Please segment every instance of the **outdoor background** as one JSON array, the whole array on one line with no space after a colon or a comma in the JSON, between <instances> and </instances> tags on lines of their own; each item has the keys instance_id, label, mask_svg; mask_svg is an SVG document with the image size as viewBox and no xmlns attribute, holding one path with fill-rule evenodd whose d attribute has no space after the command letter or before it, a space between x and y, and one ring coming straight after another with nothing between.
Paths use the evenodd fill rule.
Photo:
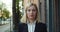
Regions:
<instances>
[{"instance_id":1,"label":"outdoor background","mask_svg":"<svg viewBox=\"0 0 60 32\"><path fill-rule=\"evenodd\" d=\"M24 13L26 5L28 5L28 3L35 3L37 6L40 13L40 19L42 23L46 23L47 27L47 31L50 32L60 32L60 23L59 25L60 21L60 12L59 14L60 10L59 7L60 9L60 3L59 5L60 0L0 0L0 32L13 32L15 30L19 31L18 30L18 24L20 21L20 20Z\"/></svg>"}]
</instances>

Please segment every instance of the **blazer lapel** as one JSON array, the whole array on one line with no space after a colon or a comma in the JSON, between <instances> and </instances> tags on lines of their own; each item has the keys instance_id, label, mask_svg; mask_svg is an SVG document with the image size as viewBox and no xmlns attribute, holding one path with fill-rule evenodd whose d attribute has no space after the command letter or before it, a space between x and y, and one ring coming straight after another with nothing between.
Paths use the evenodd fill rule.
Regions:
<instances>
[{"instance_id":1,"label":"blazer lapel","mask_svg":"<svg viewBox=\"0 0 60 32\"><path fill-rule=\"evenodd\" d=\"M37 30L37 23L36 21L35 28L34 32L37 32L38 28Z\"/></svg>"},{"instance_id":2,"label":"blazer lapel","mask_svg":"<svg viewBox=\"0 0 60 32\"><path fill-rule=\"evenodd\" d=\"M26 32L28 32L28 27L26 23L24 26L24 27L23 31Z\"/></svg>"}]
</instances>

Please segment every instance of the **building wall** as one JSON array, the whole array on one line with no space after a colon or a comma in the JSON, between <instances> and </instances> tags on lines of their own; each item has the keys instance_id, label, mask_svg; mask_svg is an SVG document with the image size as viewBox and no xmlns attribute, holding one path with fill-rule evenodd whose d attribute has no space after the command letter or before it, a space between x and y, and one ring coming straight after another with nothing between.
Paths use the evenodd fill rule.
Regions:
<instances>
[{"instance_id":1,"label":"building wall","mask_svg":"<svg viewBox=\"0 0 60 32\"><path fill-rule=\"evenodd\" d=\"M45 4L45 0L40 0L41 6L40 5L41 9L41 12L40 10L41 14L41 20L44 24L45 22L45 7L46 9Z\"/></svg>"}]
</instances>

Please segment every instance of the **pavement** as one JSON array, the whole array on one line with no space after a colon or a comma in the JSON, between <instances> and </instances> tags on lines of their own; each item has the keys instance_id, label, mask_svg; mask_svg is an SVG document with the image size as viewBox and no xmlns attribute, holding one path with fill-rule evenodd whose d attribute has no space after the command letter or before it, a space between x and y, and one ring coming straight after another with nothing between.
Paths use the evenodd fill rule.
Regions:
<instances>
[{"instance_id":1,"label":"pavement","mask_svg":"<svg viewBox=\"0 0 60 32\"><path fill-rule=\"evenodd\" d=\"M7 24L0 26L0 32L9 32L12 27L12 24L11 23L7 23Z\"/></svg>"}]
</instances>

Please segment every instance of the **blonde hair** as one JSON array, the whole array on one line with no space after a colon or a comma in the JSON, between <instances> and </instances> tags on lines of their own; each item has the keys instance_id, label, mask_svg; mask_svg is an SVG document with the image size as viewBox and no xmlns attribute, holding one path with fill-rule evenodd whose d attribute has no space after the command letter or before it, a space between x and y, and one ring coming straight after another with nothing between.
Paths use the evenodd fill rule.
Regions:
<instances>
[{"instance_id":1,"label":"blonde hair","mask_svg":"<svg viewBox=\"0 0 60 32\"><path fill-rule=\"evenodd\" d=\"M33 6L35 7L37 11L37 15L36 20L39 24L40 20L40 14L38 10L37 5L33 3L32 3L27 6L26 7L23 17L22 16L21 21L22 23L26 23L27 21L27 17L26 12L28 7Z\"/></svg>"}]
</instances>

